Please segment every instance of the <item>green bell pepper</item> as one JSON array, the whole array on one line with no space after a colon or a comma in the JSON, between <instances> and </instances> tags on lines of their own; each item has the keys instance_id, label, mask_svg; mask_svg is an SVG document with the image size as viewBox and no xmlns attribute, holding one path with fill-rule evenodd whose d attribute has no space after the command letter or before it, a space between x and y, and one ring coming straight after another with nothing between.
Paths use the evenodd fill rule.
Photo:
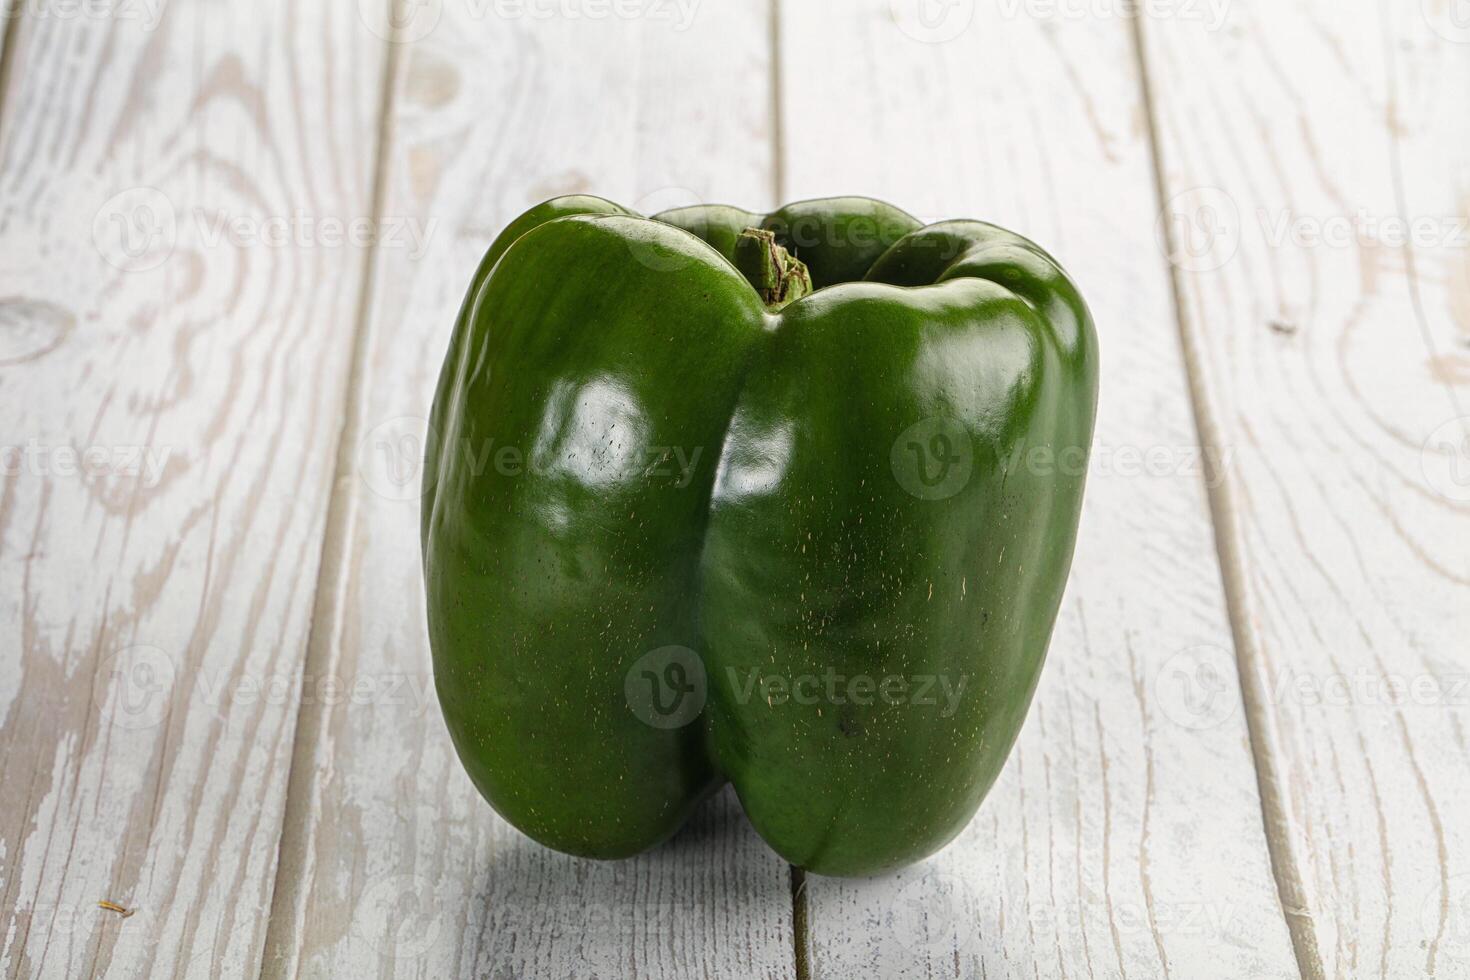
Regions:
<instances>
[{"instance_id":1,"label":"green bell pepper","mask_svg":"<svg viewBox=\"0 0 1470 980\"><path fill-rule=\"evenodd\" d=\"M475 274L453 333L429 421L422 523L423 557L436 688L452 740L474 784L504 818L541 844L576 855L610 859L636 854L671 836L701 799L729 780L758 833L791 864L822 874L866 876L934 853L963 829L997 776L1018 733L1038 679L1071 562L1095 412L1098 352L1091 318L1074 285L1051 257L1024 237L975 220L922 225L893 206L860 197L801 202L764 216L725 206L686 207L647 219L597 197L563 197L530 209L496 238Z\"/></svg>"}]
</instances>

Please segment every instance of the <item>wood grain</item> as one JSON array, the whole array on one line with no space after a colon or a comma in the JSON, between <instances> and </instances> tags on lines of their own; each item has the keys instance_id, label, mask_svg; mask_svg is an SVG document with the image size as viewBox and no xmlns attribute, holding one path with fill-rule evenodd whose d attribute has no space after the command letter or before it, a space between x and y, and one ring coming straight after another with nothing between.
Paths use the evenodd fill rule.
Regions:
<instances>
[{"instance_id":1,"label":"wood grain","mask_svg":"<svg viewBox=\"0 0 1470 980\"><path fill-rule=\"evenodd\" d=\"M271 976L691 977L790 978L794 972L789 870L751 831L732 796L722 796L669 845L627 862L578 861L544 849L501 822L473 788L455 755L432 692L419 559L417 469L426 414L454 316L480 254L503 225L531 204L559 194L589 191L647 211L717 197L752 206L770 204L771 175L767 19L760 5L703 6L687 29L662 19L478 17L473 5L449 3L436 26L410 21L397 55L385 213L419 220L432 231L424 255L379 248L367 338L339 472L322 593L315 617L307 688L330 681L368 692L366 703L320 701L303 707L266 973Z\"/></svg>"},{"instance_id":2,"label":"wood grain","mask_svg":"<svg viewBox=\"0 0 1470 980\"><path fill-rule=\"evenodd\" d=\"M0 966L12 977L248 975L256 972L265 933L296 715L295 687L302 666L366 251L332 241L320 223L368 218L384 47L363 33L351 5L262 3L243 7L182 0L97 12L96 5L18 5L0 152L0 391L5 417L0 497L0 619L6 635L0 666ZM269 230L300 215L307 239ZM129 917L97 907L103 899L134 911Z\"/></svg>"},{"instance_id":3,"label":"wood grain","mask_svg":"<svg viewBox=\"0 0 1470 980\"><path fill-rule=\"evenodd\" d=\"M1063 3L644 4L639 17L463 1L224 5L190 0L67 7L0 2L0 412L0 966L6 976L965 977L1470 977L1470 478L1470 31L1451 0L1343 4L1282 0L1160 7L1138 23ZM932 861L880 881L796 880L755 836L727 791L665 848L616 865L576 861L536 847L492 815L456 761L432 694L418 558L418 452L448 328L479 253L505 222L538 199L585 190L650 211L709 199L755 207L839 192L884 196L928 219L975 215L1019 228L1058 254L1093 305L1105 357L1098 439L1074 575L1031 716L1002 779L967 832Z\"/></svg>"},{"instance_id":4,"label":"wood grain","mask_svg":"<svg viewBox=\"0 0 1470 980\"><path fill-rule=\"evenodd\" d=\"M1446 3L1325 5L1297 2L1235 3L1227 29L1213 33L1185 20L1144 22L1166 191L1172 199L1183 314L1209 442L1232 450L1236 460L1215 498L1251 717L1262 762L1273 851L1307 974L1334 977L1470 976L1470 771L1466 737L1470 659L1470 484L1465 483L1470 370L1470 126L1462 107L1470 75L1470 32Z\"/></svg>"},{"instance_id":5,"label":"wood grain","mask_svg":"<svg viewBox=\"0 0 1470 980\"><path fill-rule=\"evenodd\" d=\"M861 882L808 879L813 977L1290 977L1297 971L1267 856L1255 776L1233 673L1231 641L1164 257L1154 242L1155 197L1141 88L1126 20L1034 17L1025 5L949 5L968 25L906 18L907 5L875 0L833 11L806 4L784 4L781 24L785 163L791 198L846 191L881 195L929 220L976 216L1015 227L1053 250L1079 281L1097 320L1104 366L1097 441L1073 577L1031 715L1004 774L970 827L938 857L889 879ZM1201 672L1223 686L1213 701L1197 682Z\"/></svg>"}]
</instances>

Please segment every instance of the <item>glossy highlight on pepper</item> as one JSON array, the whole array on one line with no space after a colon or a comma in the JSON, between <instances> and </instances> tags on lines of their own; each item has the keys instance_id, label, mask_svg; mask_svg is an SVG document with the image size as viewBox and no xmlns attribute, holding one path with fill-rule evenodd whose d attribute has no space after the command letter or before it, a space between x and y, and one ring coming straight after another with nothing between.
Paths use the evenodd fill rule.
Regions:
<instances>
[{"instance_id":1,"label":"glossy highlight on pepper","mask_svg":"<svg viewBox=\"0 0 1470 980\"><path fill-rule=\"evenodd\" d=\"M824 875L874 875L927 857L963 830L1001 769L1033 696L1071 563L1097 398L1097 340L1085 303L1058 263L1028 239L978 220L925 225L892 206L863 197L802 201L763 216L724 205L683 208L646 219L599 197L548 200L513 221L484 255L454 328L430 418L421 526L435 685L457 751L476 787L505 819L545 846L597 859L635 855L672 835L701 800L729 780L757 832L790 863Z\"/></svg>"}]
</instances>

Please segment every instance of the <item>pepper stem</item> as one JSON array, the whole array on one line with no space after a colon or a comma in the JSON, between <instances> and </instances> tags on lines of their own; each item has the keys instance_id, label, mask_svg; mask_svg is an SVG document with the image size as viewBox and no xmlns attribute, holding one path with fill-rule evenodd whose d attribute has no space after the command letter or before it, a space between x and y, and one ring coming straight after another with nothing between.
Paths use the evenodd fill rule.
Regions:
<instances>
[{"instance_id":1,"label":"pepper stem","mask_svg":"<svg viewBox=\"0 0 1470 980\"><path fill-rule=\"evenodd\" d=\"M739 236L734 251L734 265L750 283L770 310L774 312L812 292L812 283L809 271L803 263L775 241L773 231L747 227Z\"/></svg>"}]
</instances>

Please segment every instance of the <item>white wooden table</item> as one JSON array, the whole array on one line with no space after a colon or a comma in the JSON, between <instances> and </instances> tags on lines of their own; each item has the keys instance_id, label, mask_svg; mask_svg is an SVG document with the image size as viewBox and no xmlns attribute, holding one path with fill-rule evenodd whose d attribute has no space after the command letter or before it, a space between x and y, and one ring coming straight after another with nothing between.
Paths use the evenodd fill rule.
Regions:
<instances>
[{"instance_id":1,"label":"white wooden table","mask_svg":"<svg viewBox=\"0 0 1470 980\"><path fill-rule=\"evenodd\" d=\"M1470 978L1470 4L1465 0L1149 0L1135 19L1115 0L399 0L255 0L7 0L0 122L0 958L5 977L863 978L878 977ZM704 200L758 207L841 192L882 196L926 219L982 217L1015 227L1053 250L1079 280L1096 316L1105 358L1097 446L1074 573L1036 701L1004 775L965 834L933 860L878 881L799 878L756 838L727 794L670 845L626 863L587 863L541 849L498 820L459 768L432 696L417 549L417 440L455 308L479 254L503 223L540 198L585 190L647 211Z\"/></svg>"}]
</instances>

